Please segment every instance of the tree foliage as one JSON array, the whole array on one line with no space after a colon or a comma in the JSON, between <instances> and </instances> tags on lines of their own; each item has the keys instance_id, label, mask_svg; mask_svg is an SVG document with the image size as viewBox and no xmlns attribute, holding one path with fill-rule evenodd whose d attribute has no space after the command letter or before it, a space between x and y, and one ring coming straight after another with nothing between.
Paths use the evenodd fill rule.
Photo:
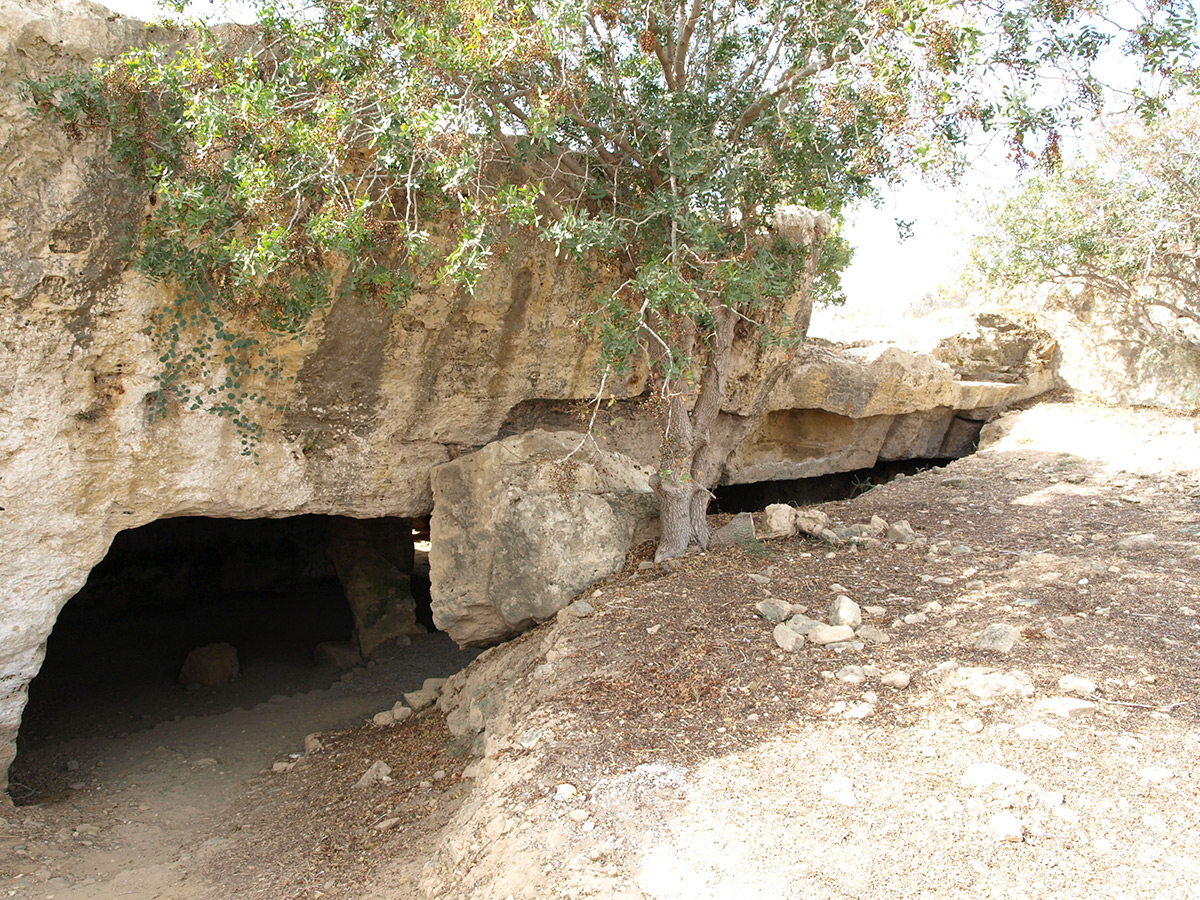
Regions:
<instances>
[{"instance_id":1,"label":"tree foliage","mask_svg":"<svg viewBox=\"0 0 1200 900\"><path fill-rule=\"evenodd\" d=\"M583 325L602 346L610 373L648 365L664 431L661 487L702 506L720 467L708 439L729 383L734 337L754 348L740 364L756 388L740 408L749 416L761 409L791 348L805 335L809 300L838 298L838 270L850 256L836 229L846 207L912 168L956 169L959 149L978 130L1002 129L1017 156L1056 159L1060 130L1104 102L1094 66L1106 48L1121 45L1146 76L1128 99L1150 115L1163 90L1193 79L1195 12L1184 0L1156 0L1141 6L1089 0L1031 0L1015 3L905 0L257 0L258 25L247 32L198 24L178 43L133 51L78 88L30 84L36 105L60 110L71 126L100 121L113 129L114 147L149 191L153 206L134 255L144 273L177 284L201 323L232 318L294 335L339 292L394 305L438 282L470 290L509 240L540 238L590 273L595 300ZM823 212L791 239L777 228L776 210L793 204Z\"/></svg>"},{"instance_id":2,"label":"tree foliage","mask_svg":"<svg viewBox=\"0 0 1200 900\"><path fill-rule=\"evenodd\" d=\"M983 281L998 286L1037 285L1080 281L1134 307L1151 308L1200 324L1200 111L1189 105L1149 124L1130 120L1106 130L1098 143L1094 161L1069 165L1029 179L989 213L995 227L977 241L972 253L974 265Z\"/></svg>"}]
</instances>

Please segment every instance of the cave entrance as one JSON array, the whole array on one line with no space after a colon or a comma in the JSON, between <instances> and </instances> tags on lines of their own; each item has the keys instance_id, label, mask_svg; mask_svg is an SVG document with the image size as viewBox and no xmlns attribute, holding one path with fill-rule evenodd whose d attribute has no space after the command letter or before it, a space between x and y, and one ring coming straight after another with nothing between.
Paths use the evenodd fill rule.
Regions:
<instances>
[{"instance_id":1,"label":"cave entrance","mask_svg":"<svg viewBox=\"0 0 1200 900\"><path fill-rule=\"evenodd\" d=\"M874 487L888 482L900 475L912 475L932 469L944 467L954 461L955 457L888 461L879 463L872 467L799 479L767 481L717 486L709 512L731 514L762 511L769 505L779 503L801 506L854 498Z\"/></svg>"},{"instance_id":2,"label":"cave entrance","mask_svg":"<svg viewBox=\"0 0 1200 900\"><path fill-rule=\"evenodd\" d=\"M64 789L89 741L117 742L183 720L219 716L303 696L314 698L291 740L302 740L305 733L355 723L420 687L423 677L448 676L471 660L444 634L432 633L427 557L428 519L364 519L307 515L287 518L242 520L187 517L164 519L119 534L82 589L63 608L48 641L44 665L31 684L21 726L11 794L16 802L40 802ZM184 664L193 650L227 644L236 654L237 672L232 681L222 677L221 663L182 684ZM318 708L323 696L337 701L332 720Z\"/></svg>"}]
</instances>

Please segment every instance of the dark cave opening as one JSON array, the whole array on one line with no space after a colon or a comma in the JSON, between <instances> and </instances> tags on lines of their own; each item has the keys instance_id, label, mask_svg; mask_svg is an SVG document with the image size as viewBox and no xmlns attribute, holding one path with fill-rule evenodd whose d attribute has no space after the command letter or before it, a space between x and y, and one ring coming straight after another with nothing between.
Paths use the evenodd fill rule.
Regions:
<instances>
[{"instance_id":1,"label":"dark cave opening","mask_svg":"<svg viewBox=\"0 0 1200 900\"><path fill-rule=\"evenodd\" d=\"M709 512L730 514L761 511L771 504L780 503L800 506L854 498L875 486L887 483L899 475L911 475L948 465L955 458L933 458L927 459L898 460L879 463L873 467L800 479L756 482L743 484L721 485L716 488Z\"/></svg>"},{"instance_id":2,"label":"dark cave opening","mask_svg":"<svg viewBox=\"0 0 1200 900\"><path fill-rule=\"evenodd\" d=\"M84 587L63 607L49 639L42 669L31 684L17 745L137 732L180 716L208 714L267 701L270 697L328 686L338 675L338 666L317 647L357 648L347 566L362 565L358 557L337 557L338 534L370 549L381 544L380 536L409 535L406 549L401 538L397 563L409 569L401 574L413 600L417 622L432 632L427 564L412 550L413 530L426 527L421 519L355 520L306 514L289 518L244 520L185 517L164 519L117 534L105 558L94 567ZM186 690L179 680L181 667L190 650L223 642L237 649L238 675L231 683ZM368 568L360 583L377 574ZM392 561L397 553L380 553ZM389 650L386 643L372 655Z\"/></svg>"}]
</instances>

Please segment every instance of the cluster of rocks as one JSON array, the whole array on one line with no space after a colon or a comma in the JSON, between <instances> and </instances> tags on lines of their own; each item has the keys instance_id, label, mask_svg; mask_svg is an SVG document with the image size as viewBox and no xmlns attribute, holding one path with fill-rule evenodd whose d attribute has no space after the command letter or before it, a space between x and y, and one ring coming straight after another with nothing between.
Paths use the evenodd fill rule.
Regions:
<instances>
[{"instance_id":1,"label":"cluster of rocks","mask_svg":"<svg viewBox=\"0 0 1200 900\"><path fill-rule=\"evenodd\" d=\"M891 524L877 515L873 515L868 523L859 523L847 525L833 525L827 514L820 510L811 508L800 509L784 504L771 504L763 511L765 538L787 537L799 534L804 534L821 539L831 545L838 546L849 544L869 547L878 546L885 542L896 544L911 544L916 538L914 530L907 520L900 520Z\"/></svg>"},{"instance_id":2,"label":"cluster of rocks","mask_svg":"<svg viewBox=\"0 0 1200 900\"><path fill-rule=\"evenodd\" d=\"M437 702L448 679L438 677L425 679L420 690L402 693L402 700L397 701L392 707L375 714L371 721L376 726L389 727L410 719L416 714L432 706ZM391 783L391 767L383 760L375 760L356 783L358 787L367 787L375 783ZM323 751L324 746L318 735L309 733L304 740L304 757ZM278 774L292 771L300 754L294 754L290 759L273 763L272 771Z\"/></svg>"},{"instance_id":3,"label":"cluster of rocks","mask_svg":"<svg viewBox=\"0 0 1200 900\"><path fill-rule=\"evenodd\" d=\"M421 711L432 706L438 699L448 678L426 678L420 690L402 693L402 700L396 702L391 708L375 714L372 719L373 723L378 726L390 726L404 721Z\"/></svg>"}]
</instances>

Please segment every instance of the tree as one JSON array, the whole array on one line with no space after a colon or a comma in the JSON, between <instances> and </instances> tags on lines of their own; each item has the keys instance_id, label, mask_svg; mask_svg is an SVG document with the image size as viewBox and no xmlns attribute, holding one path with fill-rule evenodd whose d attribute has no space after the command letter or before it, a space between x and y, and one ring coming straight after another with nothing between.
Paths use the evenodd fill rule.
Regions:
<instances>
[{"instance_id":1,"label":"tree","mask_svg":"<svg viewBox=\"0 0 1200 900\"><path fill-rule=\"evenodd\" d=\"M994 3L953 0L308 0L259 0L257 29L242 34L199 26L182 45L136 51L101 72L99 87L30 86L35 103L112 125L116 147L156 201L136 254L143 272L179 284L181 301L163 318L165 385L185 402L237 417L247 396L228 375L211 396L187 385L209 357L250 373L263 349L226 325L229 318L295 334L337 289L399 305L420 281L451 281L469 290L506 241L533 234L588 271L595 290L585 325L604 350L605 376L645 365L663 437L657 484L663 520L659 560L708 542L704 513L726 457L763 409L794 348L804 339L811 300L838 297L837 272L850 256L836 229L848 204L912 168L956 170L958 149L979 129L1004 129L1016 155L1057 156L1059 130L1100 107L1104 95L1092 69L1106 47L1121 39L1155 86L1139 86L1131 99L1153 113L1161 93L1193 79L1195 13L1184 0L1153 0L1123 28L1109 19L1110 4L1088 0ZM723 405L738 411L720 441L713 432Z\"/></svg>"},{"instance_id":2,"label":"tree","mask_svg":"<svg viewBox=\"0 0 1200 900\"><path fill-rule=\"evenodd\" d=\"M1010 287L1073 283L1087 285L1120 302L1126 312L1152 328L1159 313L1200 326L1200 111L1189 104L1149 123L1127 120L1105 130L1098 141L1094 161L1062 166L1028 180L989 211L993 228L976 240L971 255L980 280L992 286Z\"/></svg>"}]
</instances>

